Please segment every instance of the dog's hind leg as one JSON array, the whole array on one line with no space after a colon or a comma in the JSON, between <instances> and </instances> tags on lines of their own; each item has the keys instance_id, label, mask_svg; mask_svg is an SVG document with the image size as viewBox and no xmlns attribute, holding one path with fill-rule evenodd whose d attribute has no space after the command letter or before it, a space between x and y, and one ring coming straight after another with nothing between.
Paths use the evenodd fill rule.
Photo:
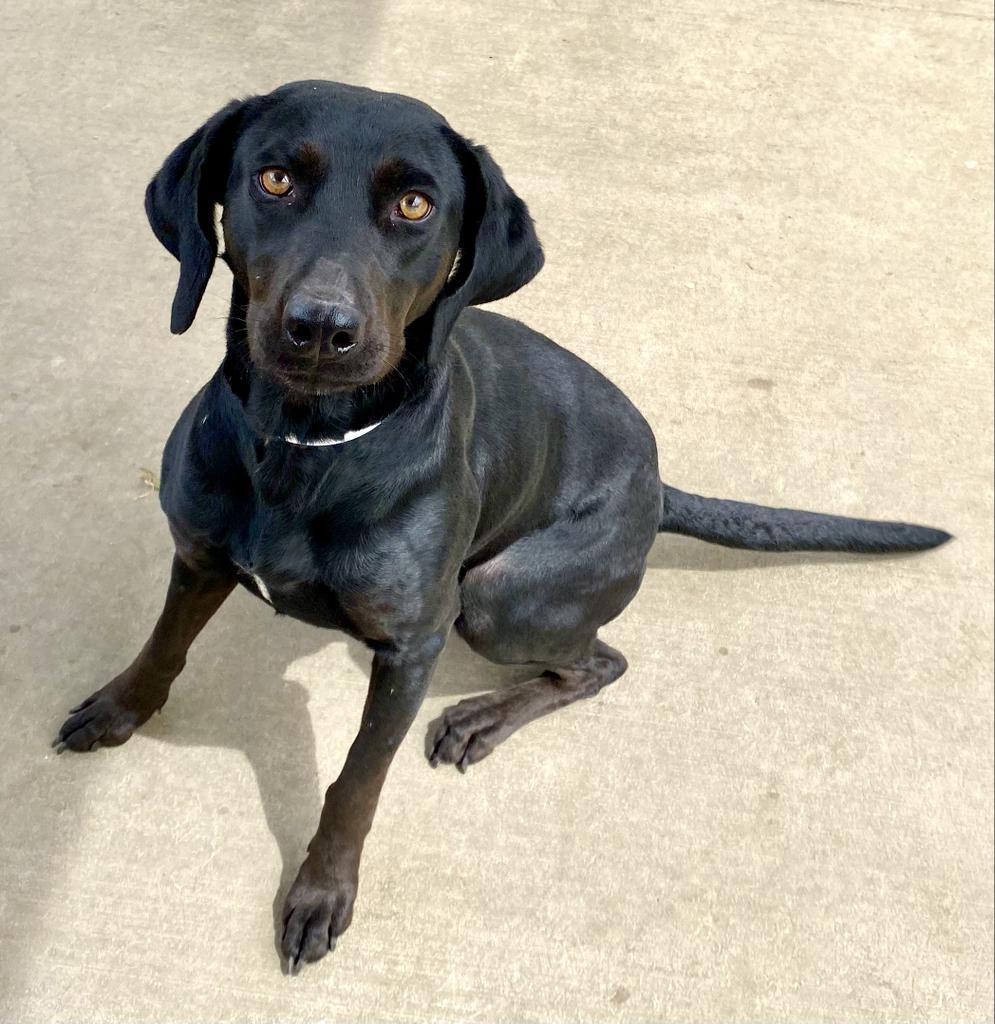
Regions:
<instances>
[{"instance_id":1,"label":"dog's hind leg","mask_svg":"<svg viewBox=\"0 0 995 1024\"><path fill-rule=\"evenodd\" d=\"M435 766L441 763L452 763L461 771L484 758L501 742L524 725L580 699L593 696L624 673L628 665L621 653L599 640L595 640L590 653L567 666L549 669L538 678L521 683L507 689L466 699L447 709L438 723L431 745L430 763Z\"/></svg>"},{"instance_id":2,"label":"dog's hind leg","mask_svg":"<svg viewBox=\"0 0 995 1024\"><path fill-rule=\"evenodd\" d=\"M430 742L430 763L452 763L462 770L488 755L499 743L527 723L585 697L592 696L624 674L628 664L622 654L596 638L599 629L621 612L636 594L644 572L646 556L656 534L660 501L648 485L626 491L620 486L592 514L568 516L522 538L484 562L469 569L461 584L461 613L454 627L477 653L498 664L538 665L541 676L515 686L461 701L444 713Z\"/></svg>"},{"instance_id":3,"label":"dog's hind leg","mask_svg":"<svg viewBox=\"0 0 995 1024\"><path fill-rule=\"evenodd\" d=\"M133 732L166 702L171 684L182 670L190 645L235 586L235 575L223 569L188 564L177 554L174 559L164 608L149 639L129 668L73 709L53 744L60 753L66 748L81 752L124 743Z\"/></svg>"}]
</instances>

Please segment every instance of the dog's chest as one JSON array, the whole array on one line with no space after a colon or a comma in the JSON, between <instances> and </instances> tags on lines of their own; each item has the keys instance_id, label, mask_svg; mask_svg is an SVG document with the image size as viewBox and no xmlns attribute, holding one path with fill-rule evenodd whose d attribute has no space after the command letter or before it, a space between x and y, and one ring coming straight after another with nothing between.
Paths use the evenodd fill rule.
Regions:
<instances>
[{"instance_id":1,"label":"dog's chest","mask_svg":"<svg viewBox=\"0 0 995 1024\"><path fill-rule=\"evenodd\" d=\"M367 539L361 550L350 536L330 537L326 522L305 517L293 518L258 507L229 541L229 557L239 571L241 582L279 612L319 626L339 629L368 640L390 637L399 611L393 573L369 573L369 564L377 546Z\"/></svg>"}]
</instances>

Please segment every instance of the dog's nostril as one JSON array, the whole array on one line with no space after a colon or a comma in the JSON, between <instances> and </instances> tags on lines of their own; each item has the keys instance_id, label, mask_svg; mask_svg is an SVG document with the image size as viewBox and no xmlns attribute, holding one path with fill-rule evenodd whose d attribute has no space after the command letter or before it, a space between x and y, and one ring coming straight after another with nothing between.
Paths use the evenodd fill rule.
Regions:
<instances>
[{"instance_id":1,"label":"dog's nostril","mask_svg":"<svg viewBox=\"0 0 995 1024\"><path fill-rule=\"evenodd\" d=\"M314 325L308 321L294 316L288 318L286 326L287 334L293 344L299 347L304 347L310 345L314 339Z\"/></svg>"},{"instance_id":2,"label":"dog's nostril","mask_svg":"<svg viewBox=\"0 0 995 1024\"><path fill-rule=\"evenodd\" d=\"M348 305L337 305L332 309L327 335L327 342L334 351L340 354L349 350L356 344L360 327L359 313Z\"/></svg>"},{"instance_id":3,"label":"dog's nostril","mask_svg":"<svg viewBox=\"0 0 995 1024\"><path fill-rule=\"evenodd\" d=\"M349 330L339 330L334 333L330 340L332 345L338 352L343 353L355 346L355 337L353 332Z\"/></svg>"}]
</instances>

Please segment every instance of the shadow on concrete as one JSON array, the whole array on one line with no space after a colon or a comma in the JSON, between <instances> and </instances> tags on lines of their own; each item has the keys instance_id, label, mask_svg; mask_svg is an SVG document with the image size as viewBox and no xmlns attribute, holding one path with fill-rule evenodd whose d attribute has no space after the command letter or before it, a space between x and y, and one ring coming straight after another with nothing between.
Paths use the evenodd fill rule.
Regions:
<instances>
[{"instance_id":1,"label":"shadow on concrete","mask_svg":"<svg viewBox=\"0 0 995 1024\"><path fill-rule=\"evenodd\" d=\"M288 677L290 667L302 658L312 656L334 644L345 643L346 652L363 677L368 675L373 657L363 644L340 633L318 629L285 617L273 619L247 593L237 592L196 642L189 667L179 679L165 719L155 716L141 731L148 738L179 747L207 746L241 751L253 770L265 819L281 856L281 873L272 904L274 947L279 951L282 906L319 820L323 797L320 768L307 688ZM653 547L648 562L649 570L722 572L790 565L865 562L867 556L809 553L779 555L726 549L681 537L665 537ZM437 666L428 697L452 697L445 707L466 695L502 688L537 675L535 667L494 665L479 656L454 632ZM343 690L343 714L359 721L363 697L353 682ZM437 719L429 723L423 739L427 755ZM329 678L329 687L342 684ZM251 701L252 714L244 713Z\"/></svg>"},{"instance_id":2,"label":"shadow on concrete","mask_svg":"<svg viewBox=\"0 0 995 1024\"><path fill-rule=\"evenodd\" d=\"M306 687L286 677L290 666L301 658L311 656L333 644L345 643L347 655L365 677L370 671L372 656L362 643L338 632L324 631L284 617L260 627L259 609L248 595L240 592L225 605L224 622L210 623L196 644L196 685L188 688L190 669L177 681L183 698L171 703L168 728L156 717L142 729L144 735L172 745L221 747L241 751L254 772L266 821L280 852L283 867L273 906L275 937L279 930L282 901L295 876L318 821L323 798L315 740ZM648 562L649 570L694 571L737 571L775 566L866 561L866 556L815 553L767 554L722 548L681 537L667 537L655 545ZM533 667L495 665L478 656L454 631L437 666L428 696L459 698L512 685L537 674ZM343 713L359 719L363 697L350 691L342 698L356 707L343 707ZM423 738L426 755L437 718L429 724ZM253 714L231 713L251 700Z\"/></svg>"},{"instance_id":3,"label":"shadow on concrete","mask_svg":"<svg viewBox=\"0 0 995 1024\"><path fill-rule=\"evenodd\" d=\"M318 763L307 688L287 677L291 664L344 641L348 655L364 676L369 674L372 656L363 644L338 632L322 630L291 619L260 620L260 609L247 593L235 592L216 621L208 624L192 652L191 663L176 682L167 718L156 716L140 730L144 737L179 747L206 746L240 751L253 769L266 822L279 850L282 868L273 903L274 944L279 953L282 904L317 826L323 801L322 776L329 774ZM526 670L489 664L453 633L434 675L428 696L457 696L498 688L533 674ZM343 695L343 714L359 722L363 698L352 686ZM251 715L243 709L251 703Z\"/></svg>"},{"instance_id":4,"label":"shadow on concrete","mask_svg":"<svg viewBox=\"0 0 995 1024\"><path fill-rule=\"evenodd\" d=\"M203 746L241 751L253 770L265 819L281 856L281 874L273 904L274 930L278 923L282 902L304 856L320 815L322 795L314 729L308 705L309 693L303 685L286 677L289 666L300 659L326 648L330 635L292 620L281 620L277 629L260 628L259 612L247 594L235 593L224 606L224 622L209 623L195 645L190 664L174 685L166 716L156 716L141 729L142 736L182 748Z\"/></svg>"},{"instance_id":5,"label":"shadow on concrete","mask_svg":"<svg viewBox=\"0 0 995 1024\"><path fill-rule=\"evenodd\" d=\"M648 570L669 570L703 572L756 570L807 565L848 564L866 564L871 561L903 559L910 557L909 553L881 554L874 555L839 552L792 552L782 553L740 550L707 543L678 535L665 535L658 539L650 553L647 564Z\"/></svg>"},{"instance_id":6,"label":"shadow on concrete","mask_svg":"<svg viewBox=\"0 0 995 1024\"><path fill-rule=\"evenodd\" d=\"M287 676L289 668L298 661L344 641L348 655L364 677L369 674L372 656L362 643L337 632L325 631L288 618L270 619L249 595L238 591L196 642L190 665L177 682L167 718L155 717L141 729L145 737L180 747L210 746L241 751L253 770L265 819L281 856L281 875L273 900L274 947L279 948L282 906L318 822L323 798L320 770L307 688ZM782 555L740 551L713 546L682 537L666 537L655 545L648 560L649 570L704 571L737 571L775 566L866 561L866 556L802 553ZM504 687L536 675L528 666L497 666L478 656L454 631L437 667L428 695L452 697L454 702L463 696ZM343 694L343 714L359 720L363 699L353 684ZM437 718L427 728L423 741L427 755ZM251 702L252 714L243 710Z\"/></svg>"}]
</instances>

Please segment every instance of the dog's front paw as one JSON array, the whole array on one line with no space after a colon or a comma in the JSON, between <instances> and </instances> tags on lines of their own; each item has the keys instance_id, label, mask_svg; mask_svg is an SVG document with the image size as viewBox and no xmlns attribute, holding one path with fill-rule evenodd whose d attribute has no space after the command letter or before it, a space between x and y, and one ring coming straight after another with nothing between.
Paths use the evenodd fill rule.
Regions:
<instances>
[{"instance_id":1,"label":"dog's front paw","mask_svg":"<svg viewBox=\"0 0 995 1024\"><path fill-rule=\"evenodd\" d=\"M298 974L303 963L315 962L334 949L338 938L348 927L351 921L357 888L357 876L354 870L342 870L336 866L324 866L309 857L302 866L284 904L282 919L284 923L281 944L281 949L290 974Z\"/></svg>"},{"instance_id":2,"label":"dog's front paw","mask_svg":"<svg viewBox=\"0 0 995 1024\"><path fill-rule=\"evenodd\" d=\"M102 746L119 746L164 703L168 693L168 686L143 685L129 678L126 673L109 683L71 710L70 717L64 722L52 744L60 754L65 748L79 752L95 750Z\"/></svg>"}]
</instances>

